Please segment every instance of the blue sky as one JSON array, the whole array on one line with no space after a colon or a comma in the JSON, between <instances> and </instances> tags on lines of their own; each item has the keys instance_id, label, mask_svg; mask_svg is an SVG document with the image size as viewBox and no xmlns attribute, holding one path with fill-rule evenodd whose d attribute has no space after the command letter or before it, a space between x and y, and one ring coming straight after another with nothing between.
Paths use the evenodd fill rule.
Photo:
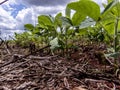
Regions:
<instances>
[{"instance_id":1,"label":"blue sky","mask_svg":"<svg viewBox=\"0 0 120 90\"><path fill-rule=\"evenodd\" d=\"M78 1L76 0L50 0L52 1L48 0L8 0L8 1L1 5L0 6L0 30L3 34L2 33L2 37L7 37L5 36L13 34L13 32L21 32L24 28L24 24L28 23L35 24L37 21L37 19L36 19L38 15L43 14L47 14L54 15L59 12L63 12L64 14L65 7L67 4L68 3L74 1ZM102 2L106 1L107 0L93 0L96 2L100 4L100 6ZM0 0L0 1L4 1L2 0Z\"/></svg>"},{"instance_id":2,"label":"blue sky","mask_svg":"<svg viewBox=\"0 0 120 90\"><path fill-rule=\"evenodd\" d=\"M21 12L21 10L26 8L26 6L22 4L17 4L19 5L11 5L10 7L15 9L11 12L11 16L13 16L15 18L17 15L20 10Z\"/></svg>"}]
</instances>

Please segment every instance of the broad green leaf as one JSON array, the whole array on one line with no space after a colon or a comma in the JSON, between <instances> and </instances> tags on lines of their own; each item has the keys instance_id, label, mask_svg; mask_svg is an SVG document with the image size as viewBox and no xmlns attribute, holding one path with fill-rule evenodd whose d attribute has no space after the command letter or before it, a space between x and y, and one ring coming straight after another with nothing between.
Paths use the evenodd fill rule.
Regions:
<instances>
[{"instance_id":1,"label":"broad green leaf","mask_svg":"<svg viewBox=\"0 0 120 90\"><path fill-rule=\"evenodd\" d=\"M53 23L50 17L46 15L42 15L38 16L38 23L44 25L53 25Z\"/></svg>"},{"instance_id":2,"label":"broad green leaf","mask_svg":"<svg viewBox=\"0 0 120 90\"><path fill-rule=\"evenodd\" d=\"M80 13L85 14L85 15L90 17L97 21L100 15L100 6L93 1L91 0L78 0L80 1L70 3L66 6Z\"/></svg>"},{"instance_id":3,"label":"broad green leaf","mask_svg":"<svg viewBox=\"0 0 120 90\"><path fill-rule=\"evenodd\" d=\"M59 47L58 38L54 38L54 39L50 41L50 45L51 45L50 49L54 50L55 48Z\"/></svg>"},{"instance_id":4,"label":"broad green leaf","mask_svg":"<svg viewBox=\"0 0 120 90\"><path fill-rule=\"evenodd\" d=\"M31 24L25 24L24 26L26 30L32 31L34 28L35 27Z\"/></svg>"},{"instance_id":5,"label":"broad green leaf","mask_svg":"<svg viewBox=\"0 0 120 90\"><path fill-rule=\"evenodd\" d=\"M118 0L118 2L116 6L116 8L117 16L120 17L120 0Z\"/></svg>"},{"instance_id":6,"label":"broad green leaf","mask_svg":"<svg viewBox=\"0 0 120 90\"><path fill-rule=\"evenodd\" d=\"M61 18L62 14L63 13L59 13L55 16L55 20L54 23L59 26L63 25L62 24L62 22L60 18Z\"/></svg>"},{"instance_id":7,"label":"broad green leaf","mask_svg":"<svg viewBox=\"0 0 120 90\"><path fill-rule=\"evenodd\" d=\"M32 34L40 35L40 29L37 27L36 26L32 32Z\"/></svg>"},{"instance_id":8,"label":"broad green leaf","mask_svg":"<svg viewBox=\"0 0 120 90\"><path fill-rule=\"evenodd\" d=\"M87 29L79 29L79 33L76 33L76 35L81 36L87 35L88 33Z\"/></svg>"},{"instance_id":9,"label":"broad green leaf","mask_svg":"<svg viewBox=\"0 0 120 90\"><path fill-rule=\"evenodd\" d=\"M72 26L73 25L71 20L69 18L61 16L63 17L61 17L62 23L63 25L68 26Z\"/></svg>"},{"instance_id":10,"label":"broad green leaf","mask_svg":"<svg viewBox=\"0 0 120 90\"><path fill-rule=\"evenodd\" d=\"M94 19L88 18L86 20L81 23L79 27L80 29L87 28L91 26L93 26L97 23L93 20Z\"/></svg>"},{"instance_id":11,"label":"broad green leaf","mask_svg":"<svg viewBox=\"0 0 120 90\"><path fill-rule=\"evenodd\" d=\"M109 12L109 13L105 15L105 16L101 18L100 22L102 22L104 24L111 23L109 22L114 22L116 18L113 14L113 12Z\"/></svg>"},{"instance_id":12,"label":"broad green leaf","mask_svg":"<svg viewBox=\"0 0 120 90\"><path fill-rule=\"evenodd\" d=\"M65 13L66 17L70 18L71 16L71 9L67 7L66 6Z\"/></svg>"},{"instance_id":13,"label":"broad green leaf","mask_svg":"<svg viewBox=\"0 0 120 90\"><path fill-rule=\"evenodd\" d=\"M112 22L110 23L108 24L110 25L105 25L105 29L107 30L108 34L113 35L114 33L114 23Z\"/></svg>"},{"instance_id":14,"label":"broad green leaf","mask_svg":"<svg viewBox=\"0 0 120 90\"><path fill-rule=\"evenodd\" d=\"M42 23L41 24L37 24L36 27L40 29L48 29L48 27Z\"/></svg>"},{"instance_id":15,"label":"broad green leaf","mask_svg":"<svg viewBox=\"0 0 120 90\"><path fill-rule=\"evenodd\" d=\"M118 0L114 0L108 4L102 13L103 14L110 10L112 9L110 8L112 8L116 5Z\"/></svg>"},{"instance_id":16,"label":"broad green leaf","mask_svg":"<svg viewBox=\"0 0 120 90\"><path fill-rule=\"evenodd\" d=\"M106 16L102 18L100 22L101 22L102 25L109 35L113 35L114 33L114 29L115 25L114 27L115 23L115 19L116 19L111 13L110 11L109 13L105 15Z\"/></svg>"},{"instance_id":17,"label":"broad green leaf","mask_svg":"<svg viewBox=\"0 0 120 90\"><path fill-rule=\"evenodd\" d=\"M110 0L108 5L107 5L102 13L102 16L106 16L106 13L107 15L110 11L113 15L117 16L120 16L120 1L118 0L111 0L113 1ZM110 1L111 1L111 2L110 3Z\"/></svg>"},{"instance_id":18,"label":"broad green leaf","mask_svg":"<svg viewBox=\"0 0 120 90\"><path fill-rule=\"evenodd\" d=\"M84 13L77 12L75 13L74 14L72 18L72 22L74 26L76 26L80 25L80 24L84 19L85 21L86 15L82 14Z\"/></svg>"}]
</instances>

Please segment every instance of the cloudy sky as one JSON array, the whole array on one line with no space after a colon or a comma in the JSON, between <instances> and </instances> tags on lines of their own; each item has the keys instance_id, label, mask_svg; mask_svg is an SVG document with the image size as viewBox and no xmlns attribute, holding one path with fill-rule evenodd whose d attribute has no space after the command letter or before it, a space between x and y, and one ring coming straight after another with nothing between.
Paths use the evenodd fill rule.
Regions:
<instances>
[{"instance_id":1,"label":"cloudy sky","mask_svg":"<svg viewBox=\"0 0 120 90\"><path fill-rule=\"evenodd\" d=\"M24 24L28 23L35 24L37 22L36 17L41 14L47 14L54 15L59 12L64 12L66 4L73 1L78 1L76 0L50 0L52 1L48 0L6 0L8 1L1 5L0 6L0 30L3 34L2 33L2 38L3 36L5 37L13 33L14 32L21 32L24 28ZM96 2L100 4L101 6L101 2L105 1L106 0L93 0ZM0 0L0 1L4 1L2 0Z\"/></svg>"}]
</instances>

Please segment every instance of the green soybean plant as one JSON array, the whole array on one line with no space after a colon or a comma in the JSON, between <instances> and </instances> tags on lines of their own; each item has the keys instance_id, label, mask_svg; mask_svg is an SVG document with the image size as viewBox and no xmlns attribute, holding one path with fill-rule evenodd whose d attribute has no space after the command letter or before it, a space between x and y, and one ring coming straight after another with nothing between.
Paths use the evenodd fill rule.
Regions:
<instances>
[{"instance_id":1,"label":"green soybean plant","mask_svg":"<svg viewBox=\"0 0 120 90\"><path fill-rule=\"evenodd\" d=\"M80 1L69 3L66 7L66 14L65 16L61 16L60 19L60 20L62 24L60 24L60 29L59 36L64 42L66 52L68 52L69 47L70 45L73 46L68 42L72 39L78 35L78 36L80 35L84 35L89 32L87 32L88 28L95 24L95 21L97 21L100 15L100 9L99 5L98 5L94 2L90 0L80 0ZM75 14L74 12L72 16L72 13L70 11L72 10L75 10ZM91 18L86 18L89 16ZM84 7L85 9L83 9ZM84 10L86 9L86 11ZM90 9L91 8L93 9Z\"/></svg>"},{"instance_id":2,"label":"green soybean plant","mask_svg":"<svg viewBox=\"0 0 120 90\"><path fill-rule=\"evenodd\" d=\"M97 26L97 23L100 17L100 6L93 1L91 0L79 0L75 2L73 2L68 4L67 7L75 11L74 15L73 13L72 22L76 32L76 35L80 36L84 36L85 39L86 37L90 40L95 41L104 41L104 32L98 24Z\"/></svg>"},{"instance_id":3,"label":"green soybean plant","mask_svg":"<svg viewBox=\"0 0 120 90\"><path fill-rule=\"evenodd\" d=\"M99 41L102 42L100 41L104 42L105 41L106 43L110 43L110 42L112 39L111 35L108 33L111 33L109 29L108 31L108 27L106 31L105 23L101 22L104 21L102 17L101 14L100 10L100 6L93 1L91 0L78 0L80 1L73 2L68 4L67 7L68 7L75 11L74 15L73 16L72 20L74 24L74 27L75 25L78 29L76 30L80 33L77 34L82 35L86 36L85 35L89 38L88 39L95 41ZM109 17L108 15L107 17ZM102 20L100 19L102 18Z\"/></svg>"},{"instance_id":4,"label":"green soybean plant","mask_svg":"<svg viewBox=\"0 0 120 90\"><path fill-rule=\"evenodd\" d=\"M110 43L113 43L113 47L114 51L113 53L109 54L109 56L113 56L115 58L115 62L113 63L117 64L117 60L116 58L120 55L119 50L119 41L120 43L119 37L119 33L118 33L120 30L120 2L119 0L108 0L108 4L106 6L104 3L105 8L101 14L100 9L100 7L96 3L91 0L78 0L80 1L70 3L66 6L70 8L72 8L70 9L77 11L75 12L79 14L79 17L81 17L81 16L86 18L86 20L85 20L81 23L79 23L79 29L85 28L83 29L86 30L90 32L91 32L92 29L93 31L94 36L95 35L99 35L98 36L101 34L100 39L102 35L102 41L104 38L107 42L109 40ZM97 33L93 30L95 29L99 30L98 31ZM105 33L103 35L103 33L99 33L99 31L102 31Z\"/></svg>"},{"instance_id":5,"label":"green soybean plant","mask_svg":"<svg viewBox=\"0 0 120 90\"><path fill-rule=\"evenodd\" d=\"M112 53L108 55L114 57L115 61L115 62L113 63L118 64L117 61L118 63L117 59L120 54L119 49L120 51L120 48L119 43L120 45L119 33L118 33L120 30L120 0L108 0L108 5L105 5L105 8L101 15L101 21L103 24L105 29L109 31L109 32L113 37L113 41L114 39L113 44L113 49L114 49L113 53Z\"/></svg>"},{"instance_id":6,"label":"green soybean plant","mask_svg":"<svg viewBox=\"0 0 120 90\"><path fill-rule=\"evenodd\" d=\"M26 30L27 30L33 34L31 35L35 35L41 37L41 42L38 43L43 43L48 45L53 39L53 42L57 40L60 42L60 44L59 42L60 45L61 43L60 47L58 48L63 47L63 43L61 44L62 40L61 41L61 37L59 36L61 36L59 30L58 32L58 27L61 31L63 29L62 24L62 20L61 22L60 18L62 15L62 13L58 13L55 17L53 17L49 15L39 15L38 18L38 25L37 23L34 27L32 24L26 24L24 25ZM55 46L57 45L53 45L52 43L53 47L57 48ZM59 39L54 39L57 38Z\"/></svg>"},{"instance_id":7,"label":"green soybean plant","mask_svg":"<svg viewBox=\"0 0 120 90\"><path fill-rule=\"evenodd\" d=\"M24 47L28 47L31 41L32 43L34 40L34 36L28 33L28 32L24 32L20 34L15 33L15 41L16 45Z\"/></svg>"},{"instance_id":8,"label":"green soybean plant","mask_svg":"<svg viewBox=\"0 0 120 90\"><path fill-rule=\"evenodd\" d=\"M39 23L34 26L31 24L26 24L24 25L26 30L30 31L33 35L35 35L39 37L41 37L42 42L41 40L40 44L41 43L49 44L50 40L51 40L57 36L56 26L54 21L55 21L53 17L49 15L39 15L38 18L38 22L36 23Z\"/></svg>"}]
</instances>

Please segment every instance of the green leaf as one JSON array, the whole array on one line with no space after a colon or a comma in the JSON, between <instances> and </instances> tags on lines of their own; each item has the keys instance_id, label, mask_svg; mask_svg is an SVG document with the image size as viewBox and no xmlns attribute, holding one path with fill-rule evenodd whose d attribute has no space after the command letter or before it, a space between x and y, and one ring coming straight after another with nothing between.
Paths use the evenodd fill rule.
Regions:
<instances>
[{"instance_id":1,"label":"green leaf","mask_svg":"<svg viewBox=\"0 0 120 90\"><path fill-rule=\"evenodd\" d=\"M32 24L25 24L24 26L26 30L33 31L34 27Z\"/></svg>"},{"instance_id":2,"label":"green leaf","mask_svg":"<svg viewBox=\"0 0 120 90\"><path fill-rule=\"evenodd\" d=\"M38 23L44 25L48 25L52 26L53 24L53 23L52 19L48 16L44 15L40 15L39 17L38 15Z\"/></svg>"},{"instance_id":3,"label":"green leaf","mask_svg":"<svg viewBox=\"0 0 120 90\"><path fill-rule=\"evenodd\" d=\"M109 11L110 10L117 4L118 0L114 0L108 4L102 13L103 14Z\"/></svg>"},{"instance_id":4,"label":"green leaf","mask_svg":"<svg viewBox=\"0 0 120 90\"><path fill-rule=\"evenodd\" d=\"M85 15L90 17L94 19L94 20L98 20L98 19L100 15L100 9L99 5L94 2L95 1L89 0L78 0L80 1L70 3L66 6L80 13L85 14Z\"/></svg>"},{"instance_id":5,"label":"green leaf","mask_svg":"<svg viewBox=\"0 0 120 90\"><path fill-rule=\"evenodd\" d=\"M63 25L62 24L62 22L60 18L61 18L62 14L63 13L59 13L55 16L55 20L54 23L59 26Z\"/></svg>"},{"instance_id":6,"label":"green leaf","mask_svg":"<svg viewBox=\"0 0 120 90\"><path fill-rule=\"evenodd\" d=\"M87 29L79 29L79 31L80 32L76 33L76 35L81 36L87 35L88 34Z\"/></svg>"},{"instance_id":7,"label":"green leaf","mask_svg":"<svg viewBox=\"0 0 120 90\"><path fill-rule=\"evenodd\" d=\"M109 35L114 35L114 23L110 23L110 24L105 26L105 28L107 31Z\"/></svg>"},{"instance_id":8,"label":"green leaf","mask_svg":"<svg viewBox=\"0 0 120 90\"><path fill-rule=\"evenodd\" d=\"M103 25L105 30L106 30L109 35L114 35L114 29L115 25L114 27L116 18L112 13L113 12L109 12L109 13L102 15L102 19L100 21L102 25Z\"/></svg>"},{"instance_id":9,"label":"green leaf","mask_svg":"<svg viewBox=\"0 0 120 90\"><path fill-rule=\"evenodd\" d=\"M71 16L71 9L67 7L66 6L65 13L66 17L70 18Z\"/></svg>"},{"instance_id":10,"label":"green leaf","mask_svg":"<svg viewBox=\"0 0 120 90\"><path fill-rule=\"evenodd\" d=\"M57 37L55 38L54 39L50 41L50 45L51 45L50 49L54 50L55 48L59 47L58 38Z\"/></svg>"},{"instance_id":11,"label":"green leaf","mask_svg":"<svg viewBox=\"0 0 120 90\"><path fill-rule=\"evenodd\" d=\"M61 17L62 23L63 25L68 26L72 26L73 25L71 20L69 18L61 16L63 17Z\"/></svg>"},{"instance_id":12,"label":"green leaf","mask_svg":"<svg viewBox=\"0 0 120 90\"><path fill-rule=\"evenodd\" d=\"M120 0L111 0L113 1L110 0L109 3L105 8L101 15L103 16L101 17L105 17L108 13L110 13L114 16L119 16L120 18Z\"/></svg>"},{"instance_id":13,"label":"green leaf","mask_svg":"<svg viewBox=\"0 0 120 90\"><path fill-rule=\"evenodd\" d=\"M85 15L82 13L77 12L75 13L74 14L72 18L72 22L74 26L76 26L80 25L80 23L84 20L85 20L86 15Z\"/></svg>"},{"instance_id":14,"label":"green leaf","mask_svg":"<svg viewBox=\"0 0 120 90\"><path fill-rule=\"evenodd\" d=\"M81 23L79 27L80 29L87 28L93 25L93 27L96 23L93 19L89 18L86 19L86 20Z\"/></svg>"}]
</instances>

